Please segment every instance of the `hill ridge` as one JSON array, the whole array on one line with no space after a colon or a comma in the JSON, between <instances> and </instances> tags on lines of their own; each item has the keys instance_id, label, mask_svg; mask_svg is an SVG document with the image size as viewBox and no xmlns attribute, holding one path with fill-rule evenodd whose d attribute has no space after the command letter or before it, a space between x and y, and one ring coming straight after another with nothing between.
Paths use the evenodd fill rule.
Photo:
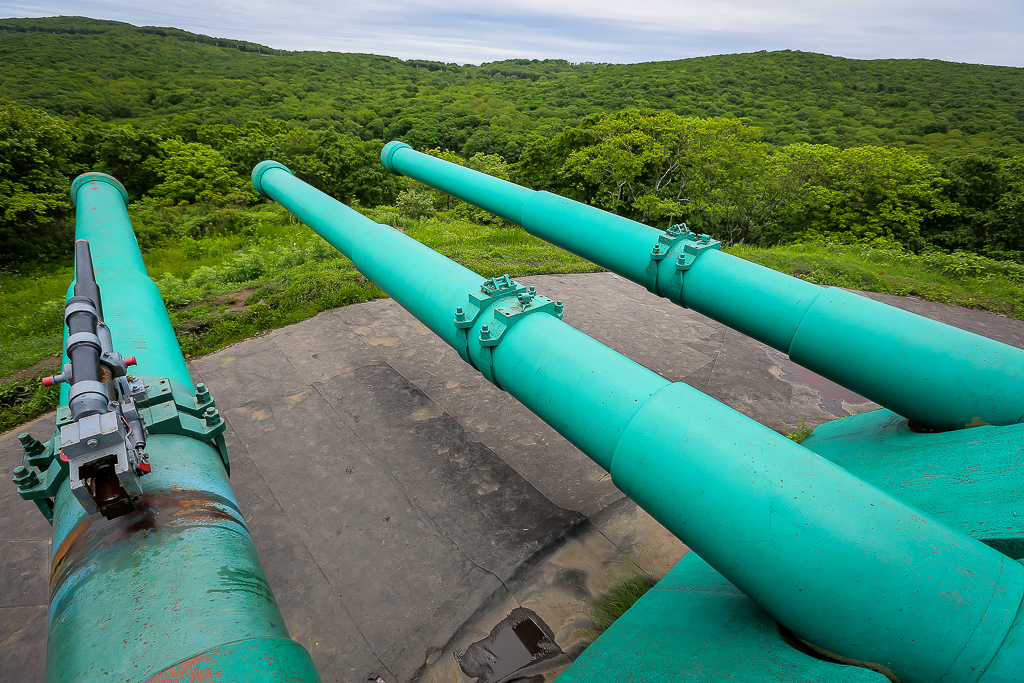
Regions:
<instances>
[{"instance_id":1,"label":"hill ridge","mask_svg":"<svg viewBox=\"0 0 1024 683\"><path fill-rule=\"evenodd\" d=\"M640 64L574 64L564 60L512 59L466 65L356 53L285 51L246 41L216 38L168 27L139 27L128 23L75 17L0 19L1 100L34 106L64 117L83 115L148 127L161 126L185 135L204 122L236 124L268 116L315 129L331 127L368 139L401 137L421 148L443 147L469 155L477 152L498 153L513 161L529 139L550 136L592 114L642 106L686 115L738 117L764 128L766 141L778 146L802 141L846 147L868 144L902 147L937 158L973 151L1003 157L1024 152L1024 68L913 59L859 60L791 50L718 55Z\"/></svg>"}]
</instances>

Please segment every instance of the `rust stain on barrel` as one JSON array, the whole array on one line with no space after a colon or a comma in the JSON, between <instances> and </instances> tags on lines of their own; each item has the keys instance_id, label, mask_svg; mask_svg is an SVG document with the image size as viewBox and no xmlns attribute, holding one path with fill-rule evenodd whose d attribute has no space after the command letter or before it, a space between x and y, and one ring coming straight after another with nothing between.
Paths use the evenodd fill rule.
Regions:
<instances>
[{"instance_id":1,"label":"rust stain on barrel","mask_svg":"<svg viewBox=\"0 0 1024 683\"><path fill-rule=\"evenodd\" d=\"M147 683L203 683L219 681L221 672L217 670L219 650L215 649L200 654L177 664L148 679Z\"/></svg>"},{"instance_id":2,"label":"rust stain on barrel","mask_svg":"<svg viewBox=\"0 0 1024 683\"><path fill-rule=\"evenodd\" d=\"M234 503L220 496L199 490L174 490L156 494L145 494L136 501L136 511L110 521L99 515L92 515L80 521L66 536L53 554L50 573L50 597L51 603L60 586L78 569L92 562L100 561L116 550L121 551L125 546L154 534L178 533L191 528L228 523L236 526L244 533L249 533Z\"/></svg>"}]
</instances>

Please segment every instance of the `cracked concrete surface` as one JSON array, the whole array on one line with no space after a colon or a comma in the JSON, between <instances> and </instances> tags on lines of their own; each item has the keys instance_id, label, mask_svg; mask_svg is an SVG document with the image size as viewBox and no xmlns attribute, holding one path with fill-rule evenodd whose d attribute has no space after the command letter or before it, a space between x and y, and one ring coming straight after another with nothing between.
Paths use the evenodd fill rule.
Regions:
<instances>
[{"instance_id":1,"label":"cracked concrete surface","mask_svg":"<svg viewBox=\"0 0 1024 683\"><path fill-rule=\"evenodd\" d=\"M324 681L365 681L373 673L389 683L465 681L451 653L480 638L516 605L534 609L553 630L560 646L573 656L586 644L585 601L609 581L621 550L636 550L653 573L664 574L687 550L616 489L605 472L509 396L491 385L393 301L383 300L334 310L191 362L192 377L209 385L226 420L233 485L293 639L308 647ZM610 273L522 277L542 294L565 301L565 321L670 380L686 382L772 428L789 429L872 407L845 395L835 399L818 379L791 367L783 355L691 311L681 309ZM0 600L0 680L42 681L45 675L46 605L50 528L32 504L20 500L10 484L0 488L0 576L8 590ZM927 302L872 294L871 297L1022 347L1024 323ZM0 437L0 455L11 468L20 461L15 431ZM53 428L50 415L28 427L40 437ZM546 668L548 679L570 661L563 657Z\"/></svg>"}]
</instances>

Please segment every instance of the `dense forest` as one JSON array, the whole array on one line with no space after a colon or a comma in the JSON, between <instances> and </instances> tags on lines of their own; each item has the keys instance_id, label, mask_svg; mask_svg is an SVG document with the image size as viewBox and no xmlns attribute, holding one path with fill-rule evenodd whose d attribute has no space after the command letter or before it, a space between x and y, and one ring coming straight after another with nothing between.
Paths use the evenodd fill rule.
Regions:
<instances>
[{"instance_id":1,"label":"dense forest","mask_svg":"<svg viewBox=\"0 0 1024 683\"><path fill-rule=\"evenodd\" d=\"M797 142L846 146L867 144L905 147L936 159L968 151L1008 157L1024 151L1024 79L1020 68L971 65L922 60L854 60L797 52L741 54L632 65L571 64L562 60L515 60L467 66L357 54L276 51L262 46L200 36L173 29L139 28L127 24L77 18L0 20L0 97L63 116L92 115L105 121L163 125L185 137L202 123L238 124L266 117L317 129L332 127L368 140L404 138L418 148L447 148L469 157L478 152L515 156L532 136L553 134L591 114L646 107L687 116L744 118L764 131L764 141L777 146Z\"/></svg>"},{"instance_id":2,"label":"dense forest","mask_svg":"<svg viewBox=\"0 0 1024 683\"><path fill-rule=\"evenodd\" d=\"M135 201L154 206L241 206L258 201L247 182L249 168L264 158L278 158L304 179L347 203L370 207L395 203L414 216L454 207L444 198L384 173L376 157L383 142L396 139L455 161L494 171L537 189L549 189L652 224L682 221L727 241L766 244L823 238L891 242L909 249L967 250L1018 261L1024 253L1024 69L915 60L860 61L796 52L755 53L633 65L573 64L560 60L512 60L475 66L352 54L283 51L180 31L74 17L0 20L0 267L67 257L71 212L66 193L70 178L85 170L104 170L122 181ZM142 232L144 247L179 233Z\"/></svg>"},{"instance_id":3,"label":"dense forest","mask_svg":"<svg viewBox=\"0 0 1024 683\"><path fill-rule=\"evenodd\" d=\"M549 190L661 228L680 221L724 241L732 253L819 284L904 295L981 308L1024 319L1024 69L913 60L860 61L795 52L740 54L626 66L522 59L468 66L355 54L288 52L173 29L65 17L0 21L0 431L55 407L58 393L37 381L59 362L65 290L70 280L74 211L67 195L72 178L85 171L105 171L122 181L132 200L128 210L150 274L158 284L184 352L199 355L335 307L383 296L350 262L274 203L259 199L248 180L252 165L269 157L287 164L297 176L376 220L393 225L482 275L584 272L597 268L487 213L408 179L387 175L378 158L384 142L396 139L441 158L538 189Z\"/></svg>"}]
</instances>

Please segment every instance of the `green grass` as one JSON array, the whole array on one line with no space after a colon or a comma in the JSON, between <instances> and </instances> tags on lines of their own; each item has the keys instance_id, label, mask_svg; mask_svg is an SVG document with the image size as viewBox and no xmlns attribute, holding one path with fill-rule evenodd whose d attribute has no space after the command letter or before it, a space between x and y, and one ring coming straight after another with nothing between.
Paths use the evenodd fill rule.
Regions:
<instances>
[{"instance_id":1,"label":"green grass","mask_svg":"<svg viewBox=\"0 0 1024 683\"><path fill-rule=\"evenodd\" d=\"M816 284L903 296L912 296L953 305L989 311L1017 319L1024 319L1024 266L1013 262L997 261L973 254L962 253L948 254L936 253L916 255L892 248L878 248L867 245L811 243L762 248L741 245L728 248L729 253Z\"/></svg>"},{"instance_id":2,"label":"green grass","mask_svg":"<svg viewBox=\"0 0 1024 683\"><path fill-rule=\"evenodd\" d=\"M593 628L589 635L595 638L608 628L652 587L656 584L657 580L640 566L636 557L629 553L623 553L620 557L618 568L614 572L611 585L588 602L587 613Z\"/></svg>"},{"instance_id":3,"label":"green grass","mask_svg":"<svg viewBox=\"0 0 1024 683\"><path fill-rule=\"evenodd\" d=\"M814 428L807 425L806 422L801 422L798 428L789 432L785 432L782 434L789 439L797 443L801 443L812 434Z\"/></svg>"},{"instance_id":4,"label":"green grass","mask_svg":"<svg viewBox=\"0 0 1024 683\"><path fill-rule=\"evenodd\" d=\"M45 376L53 373L53 368L0 382L0 434L57 408L59 398L59 389L43 387L40 380Z\"/></svg>"},{"instance_id":5,"label":"green grass","mask_svg":"<svg viewBox=\"0 0 1024 683\"><path fill-rule=\"evenodd\" d=\"M350 261L279 206L272 204L246 208L174 207L147 201L133 205L130 212L143 252L148 272L160 288L184 353L193 356L209 353L232 343L312 317L321 311L384 297L384 293L356 270ZM58 390L42 388L38 379L55 371L62 345L62 317L66 291L73 278L73 269L67 267L49 273L0 273L0 412L0 431L8 430L56 406ZM547 273L594 272L600 268L525 233L520 227L506 224L479 224L444 215L418 221L402 217L390 206L364 212L379 222L395 225L409 235L488 278L506 273L515 277Z\"/></svg>"},{"instance_id":6,"label":"green grass","mask_svg":"<svg viewBox=\"0 0 1024 683\"><path fill-rule=\"evenodd\" d=\"M167 206L148 200L132 205L130 213L142 246L149 274L159 286L185 354L193 356L209 353L232 343L308 318L328 309L383 297L383 292L363 277L351 262L277 204L248 207ZM762 249L740 245L726 249L732 254L815 283L921 298L990 311L1016 318L1024 318L1024 266L968 254L914 255L890 248L836 244L801 244ZM0 273L0 431L7 430L54 407L57 391L39 388L38 378L55 370L61 348L63 303L73 272L67 267L39 273ZM527 234L519 227L500 222L483 224L459 218L455 212L416 221L402 216L392 206L363 211L375 221L391 225L487 278L507 273L515 277L551 273L597 272L598 267Z\"/></svg>"},{"instance_id":7,"label":"green grass","mask_svg":"<svg viewBox=\"0 0 1024 683\"><path fill-rule=\"evenodd\" d=\"M185 247L155 249L146 255L147 265L162 292L185 354L204 354L253 335L304 320L324 310L383 297L384 293L357 271L351 262L311 231L283 214L267 218L251 238L228 256L229 238L194 240ZM529 235L517 226L482 225L452 218L434 218L416 221L399 216L392 208L366 211L376 221L396 224L409 235L486 277L507 273L515 277L533 274L598 271L593 265Z\"/></svg>"},{"instance_id":8,"label":"green grass","mask_svg":"<svg viewBox=\"0 0 1024 683\"><path fill-rule=\"evenodd\" d=\"M408 235L485 277L495 277L506 273L514 277L555 273L598 272L602 269L579 257L532 236L516 225L483 225L462 220L437 217L418 222L397 221Z\"/></svg>"},{"instance_id":9,"label":"green grass","mask_svg":"<svg viewBox=\"0 0 1024 683\"><path fill-rule=\"evenodd\" d=\"M72 278L71 270L62 270L54 273L42 274L0 274L0 433L56 408L59 392L56 388L44 388L40 382L41 378L57 371L62 343L63 315L65 292Z\"/></svg>"},{"instance_id":10,"label":"green grass","mask_svg":"<svg viewBox=\"0 0 1024 683\"><path fill-rule=\"evenodd\" d=\"M0 377L8 376L13 372L27 368L40 361L59 353L61 349L62 325L65 292L73 277L70 270L44 275L0 275L0 355Z\"/></svg>"}]
</instances>

